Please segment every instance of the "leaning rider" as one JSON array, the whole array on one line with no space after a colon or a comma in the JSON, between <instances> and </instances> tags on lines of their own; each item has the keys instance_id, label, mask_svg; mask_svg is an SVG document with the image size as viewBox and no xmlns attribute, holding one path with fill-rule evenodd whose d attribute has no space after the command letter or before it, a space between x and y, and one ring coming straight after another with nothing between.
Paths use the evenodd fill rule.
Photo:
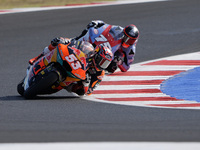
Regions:
<instances>
[{"instance_id":1,"label":"leaning rider","mask_svg":"<svg viewBox=\"0 0 200 150\"><path fill-rule=\"evenodd\" d=\"M138 40L139 36L139 31L135 25L131 24L127 26L124 28L120 26L107 24L99 19L88 24L86 29L84 29L81 35L75 38L77 40L83 41L87 41L94 45L98 45L100 44L108 47L112 50L113 54L114 54L112 63L109 66L106 70L111 73L112 73L119 67L122 72L126 72L130 67L130 63L131 65L134 60L134 58L136 51L136 44Z\"/></svg>"}]
</instances>

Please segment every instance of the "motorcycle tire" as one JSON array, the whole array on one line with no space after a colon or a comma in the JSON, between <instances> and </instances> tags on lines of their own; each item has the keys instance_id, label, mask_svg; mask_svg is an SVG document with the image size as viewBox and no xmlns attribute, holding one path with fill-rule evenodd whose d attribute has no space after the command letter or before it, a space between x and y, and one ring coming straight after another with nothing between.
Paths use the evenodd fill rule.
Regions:
<instances>
[{"instance_id":1,"label":"motorcycle tire","mask_svg":"<svg viewBox=\"0 0 200 150\"><path fill-rule=\"evenodd\" d=\"M55 72L51 72L48 74L49 75L41 79L38 83L34 84L31 86L25 91L23 95L25 99L31 99L35 97L39 92L51 86L57 81L58 81L59 77L57 73Z\"/></svg>"},{"instance_id":2,"label":"motorcycle tire","mask_svg":"<svg viewBox=\"0 0 200 150\"><path fill-rule=\"evenodd\" d=\"M17 86L17 90L20 95L23 96L24 92L24 78Z\"/></svg>"}]
</instances>

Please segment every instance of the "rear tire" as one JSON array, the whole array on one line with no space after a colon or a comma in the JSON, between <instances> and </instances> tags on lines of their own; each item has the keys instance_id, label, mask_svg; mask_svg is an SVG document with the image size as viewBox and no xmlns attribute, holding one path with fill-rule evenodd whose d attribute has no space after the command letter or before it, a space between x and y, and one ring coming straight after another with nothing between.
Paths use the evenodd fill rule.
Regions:
<instances>
[{"instance_id":1,"label":"rear tire","mask_svg":"<svg viewBox=\"0 0 200 150\"><path fill-rule=\"evenodd\" d=\"M38 82L37 83L32 85L25 91L23 95L26 99L30 99L34 98L37 94L49 87L53 85L57 80L58 82L59 77L57 73L55 72L49 72L49 74L43 78Z\"/></svg>"}]
</instances>

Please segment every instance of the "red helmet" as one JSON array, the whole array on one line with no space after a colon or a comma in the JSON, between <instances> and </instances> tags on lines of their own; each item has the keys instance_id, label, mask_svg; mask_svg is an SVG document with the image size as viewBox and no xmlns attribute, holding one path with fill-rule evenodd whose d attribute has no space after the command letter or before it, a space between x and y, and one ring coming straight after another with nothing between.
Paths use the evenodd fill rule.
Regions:
<instances>
[{"instance_id":1,"label":"red helmet","mask_svg":"<svg viewBox=\"0 0 200 150\"><path fill-rule=\"evenodd\" d=\"M131 24L132 25L128 25L128 26L124 28L124 35L123 39L122 43L123 41L122 46L126 48L127 48L131 45L133 45L138 38L139 36L139 31L135 25Z\"/></svg>"},{"instance_id":2,"label":"red helmet","mask_svg":"<svg viewBox=\"0 0 200 150\"><path fill-rule=\"evenodd\" d=\"M95 51L96 53L93 60L96 69L99 70L104 70L108 67L112 60L113 54L111 50L107 47L100 45L98 46L96 46Z\"/></svg>"}]
</instances>

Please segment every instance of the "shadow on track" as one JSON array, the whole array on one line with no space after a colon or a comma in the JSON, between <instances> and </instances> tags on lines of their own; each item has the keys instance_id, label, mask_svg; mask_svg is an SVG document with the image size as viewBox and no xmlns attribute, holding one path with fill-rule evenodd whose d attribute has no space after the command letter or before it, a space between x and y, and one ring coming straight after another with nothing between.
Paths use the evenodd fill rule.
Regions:
<instances>
[{"instance_id":1,"label":"shadow on track","mask_svg":"<svg viewBox=\"0 0 200 150\"><path fill-rule=\"evenodd\" d=\"M25 98L21 96L14 95L12 96L6 96L0 97L0 101L15 101L30 100L51 100L56 99L54 100L59 99L64 99L62 100L66 99L65 100L69 99L68 100L80 98L81 97L75 96L38 96L32 99L25 99Z\"/></svg>"}]
</instances>

